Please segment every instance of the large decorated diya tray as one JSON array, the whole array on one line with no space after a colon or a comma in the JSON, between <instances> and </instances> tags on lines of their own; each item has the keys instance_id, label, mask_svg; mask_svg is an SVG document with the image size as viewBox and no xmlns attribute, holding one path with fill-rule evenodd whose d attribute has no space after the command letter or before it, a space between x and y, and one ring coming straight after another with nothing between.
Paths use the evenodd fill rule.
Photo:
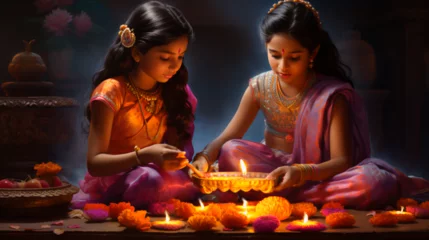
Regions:
<instances>
[{"instance_id":1,"label":"large decorated diya tray","mask_svg":"<svg viewBox=\"0 0 429 240\"><path fill-rule=\"evenodd\" d=\"M201 178L194 174L192 175L192 179L195 185L199 187L202 193L208 194L214 191L219 190L223 192L230 191L234 192L243 191L247 192L251 190L260 191L264 193L268 193L272 192L275 186L275 180L265 179L268 173L256 172L248 172L244 174L240 172L209 172L211 173L206 173L204 178Z\"/></svg>"},{"instance_id":2,"label":"large decorated diya tray","mask_svg":"<svg viewBox=\"0 0 429 240\"><path fill-rule=\"evenodd\" d=\"M57 187L39 188L0 188L0 208L23 208L46 207L64 204L69 203L71 200L73 195L78 192L79 188L70 184L69 182L62 181L62 186Z\"/></svg>"}]
</instances>

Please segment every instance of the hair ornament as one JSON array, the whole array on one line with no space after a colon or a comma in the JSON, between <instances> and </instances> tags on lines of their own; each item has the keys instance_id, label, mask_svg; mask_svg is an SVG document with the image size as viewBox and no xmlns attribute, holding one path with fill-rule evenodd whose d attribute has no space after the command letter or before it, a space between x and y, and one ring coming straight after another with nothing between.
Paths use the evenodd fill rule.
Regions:
<instances>
[{"instance_id":1,"label":"hair ornament","mask_svg":"<svg viewBox=\"0 0 429 240\"><path fill-rule=\"evenodd\" d=\"M278 1L278 2L273 4L273 6L268 12L268 14L272 13L277 7L284 3L289 2L293 2L302 4L308 9L312 11L314 16L316 17L319 23L319 25L322 25L318 11L308 2L304 0L284 0L282 1Z\"/></svg>"},{"instance_id":2,"label":"hair ornament","mask_svg":"<svg viewBox=\"0 0 429 240\"><path fill-rule=\"evenodd\" d=\"M135 34L134 34L133 30L128 27L128 26L124 24L120 26L120 30L118 33L118 34L120 37L121 43L124 47L129 48L133 47L136 40Z\"/></svg>"}]
</instances>

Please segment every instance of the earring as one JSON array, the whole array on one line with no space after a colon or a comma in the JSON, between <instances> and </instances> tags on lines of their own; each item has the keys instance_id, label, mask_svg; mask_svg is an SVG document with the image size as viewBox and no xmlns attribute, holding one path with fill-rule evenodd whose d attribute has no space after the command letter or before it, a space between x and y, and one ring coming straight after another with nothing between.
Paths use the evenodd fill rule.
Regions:
<instances>
[{"instance_id":1,"label":"earring","mask_svg":"<svg viewBox=\"0 0 429 240\"><path fill-rule=\"evenodd\" d=\"M312 59L311 59L309 64L309 68L312 69L313 68L313 64L314 60Z\"/></svg>"},{"instance_id":2,"label":"earring","mask_svg":"<svg viewBox=\"0 0 429 240\"><path fill-rule=\"evenodd\" d=\"M140 58L136 57L135 59L134 57L134 61L137 63L139 63L140 62Z\"/></svg>"}]
</instances>

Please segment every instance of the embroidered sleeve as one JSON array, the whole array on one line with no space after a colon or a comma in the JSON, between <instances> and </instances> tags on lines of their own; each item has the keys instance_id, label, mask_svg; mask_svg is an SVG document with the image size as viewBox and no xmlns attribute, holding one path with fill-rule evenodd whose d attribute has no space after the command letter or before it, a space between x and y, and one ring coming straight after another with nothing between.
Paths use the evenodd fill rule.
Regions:
<instances>
[{"instance_id":1,"label":"embroidered sleeve","mask_svg":"<svg viewBox=\"0 0 429 240\"><path fill-rule=\"evenodd\" d=\"M120 108L123 101L123 93L122 88L123 88L122 84L118 81L114 79L109 79L105 80L96 87L93 92L90 101L91 106L94 101L100 101L107 105L110 108L116 113Z\"/></svg>"},{"instance_id":2,"label":"embroidered sleeve","mask_svg":"<svg viewBox=\"0 0 429 240\"><path fill-rule=\"evenodd\" d=\"M260 91L259 82L257 77L253 77L255 78L250 79L249 84L249 86L251 90L252 94L252 98L255 103L259 105L260 105L260 96L261 92Z\"/></svg>"}]
</instances>

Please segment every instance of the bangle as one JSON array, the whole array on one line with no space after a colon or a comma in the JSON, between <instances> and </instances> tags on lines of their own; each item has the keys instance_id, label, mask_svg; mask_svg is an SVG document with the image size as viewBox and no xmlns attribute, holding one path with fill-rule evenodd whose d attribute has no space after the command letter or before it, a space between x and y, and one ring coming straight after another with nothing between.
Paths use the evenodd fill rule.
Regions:
<instances>
[{"instance_id":1,"label":"bangle","mask_svg":"<svg viewBox=\"0 0 429 240\"><path fill-rule=\"evenodd\" d=\"M208 164L210 168L211 163L210 165L210 161L208 155L205 151L203 151L198 153L197 153L194 158L194 160L199 157L201 156L204 157L204 158Z\"/></svg>"},{"instance_id":2,"label":"bangle","mask_svg":"<svg viewBox=\"0 0 429 240\"><path fill-rule=\"evenodd\" d=\"M297 187L301 186L305 183L309 176L314 174L316 170L316 168L315 164L295 164L291 165L297 167L300 172L300 179L298 183L293 185L293 187Z\"/></svg>"},{"instance_id":3,"label":"bangle","mask_svg":"<svg viewBox=\"0 0 429 240\"><path fill-rule=\"evenodd\" d=\"M136 155L136 160L139 167L141 164L140 157L139 159L138 151L141 149L137 146L138 145L134 146L134 150Z\"/></svg>"}]
</instances>

